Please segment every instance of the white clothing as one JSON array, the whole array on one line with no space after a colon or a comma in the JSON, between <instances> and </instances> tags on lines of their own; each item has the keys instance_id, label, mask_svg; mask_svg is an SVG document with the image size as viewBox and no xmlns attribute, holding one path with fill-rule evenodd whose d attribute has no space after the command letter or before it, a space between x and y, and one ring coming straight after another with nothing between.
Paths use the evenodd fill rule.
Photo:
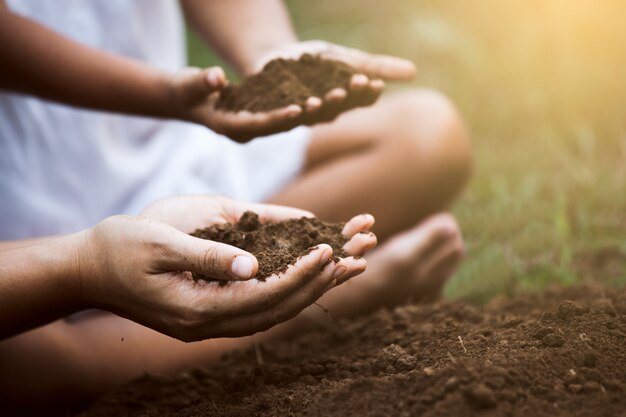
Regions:
<instances>
[{"instance_id":1,"label":"white clothing","mask_svg":"<svg viewBox=\"0 0 626 417\"><path fill-rule=\"evenodd\" d=\"M310 133L306 127L268 138L257 139L243 147L203 127L183 122L159 120L78 109L19 94L0 93L0 241L56 234L66 234L86 228L113 214L136 214L156 199L167 196L194 193L221 194L242 200L259 201L268 198L296 176L302 165ZM8 7L14 12L36 21L64 35L87 45L144 61L161 68L175 70L186 65L184 28L177 0L8 0Z\"/></svg>"}]
</instances>

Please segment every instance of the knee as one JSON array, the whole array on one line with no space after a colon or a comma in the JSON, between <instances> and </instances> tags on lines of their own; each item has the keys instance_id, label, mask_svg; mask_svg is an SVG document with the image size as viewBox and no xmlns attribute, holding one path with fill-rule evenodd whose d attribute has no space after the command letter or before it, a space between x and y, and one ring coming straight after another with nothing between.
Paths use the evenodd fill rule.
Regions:
<instances>
[{"instance_id":1,"label":"knee","mask_svg":"<svg viewBox=\"0 0 626 417\"><path fill-rule=\"evenodd\" d=\"M394 97L391 107L396 126L400 131L396 137L402 141L401 147L408 157L413 159L414 164L427 164L431 167L430 171L444 180L455 190L463 186L470 177L472 169L472 156L470 139L463 121L454 104L444 95L434 90L424 89L419 89L398 94Z\"/></svg>"}]
</instances>

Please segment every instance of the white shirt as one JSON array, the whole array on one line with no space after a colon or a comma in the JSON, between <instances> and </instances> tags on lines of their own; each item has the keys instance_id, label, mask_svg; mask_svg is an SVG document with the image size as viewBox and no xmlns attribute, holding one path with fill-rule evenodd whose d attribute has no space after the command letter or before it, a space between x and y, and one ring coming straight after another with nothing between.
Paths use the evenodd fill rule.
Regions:
<instances>
[{"instance_id":1,"label":"white shirt","mask_svg":"<svg viewBox=\"0 0 626 417\"><path fill-rule=\"evenodd\" d=\"M136 214L153 201L164 196L192 193L215 193L245 200L260 201L275 193L298 173L302 164L310 130L303 128L269 138L260 138L243 147L203 127L187 123L128 116L79 109L23 95L0 92L0 241L74 232L92 226L104 218L114 214ZM184 27L177 1L168 0L8 0L8 6L14 12L36 21L70 38L87 45L144 61L167 70L177 70L186 64Z\"/></svg>"}]
</instances>

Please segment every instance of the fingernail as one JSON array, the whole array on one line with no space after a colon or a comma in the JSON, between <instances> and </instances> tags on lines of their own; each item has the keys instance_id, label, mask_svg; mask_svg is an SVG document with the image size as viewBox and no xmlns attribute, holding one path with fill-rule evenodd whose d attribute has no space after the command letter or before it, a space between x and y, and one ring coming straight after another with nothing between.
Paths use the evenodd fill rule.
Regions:
<instances>
[{"instance_id":1,"label":"fingernail","mask_svg":"<svg viewBox=\"0 0 626 417\"><path fill-rule=\"evenodd\" d=\"M308 111L312 110L317 109L322 106L322 100L318 97L311 96L313 97L309 97L306 101L306 105Z\"/></svg>"},{"instance_id":2,"label":"fingernail","mask_svg":"<svg viewBox=\"0 0 626 417\"><path fill-rule=\"evenodd\" d=\"M369 78L364 74L354 74L352 78L352 83L353 85L362 86L366 85L369 81Z\"/></svg>"},{"instance_id":3,"label":"fingernail","mask_svg":"<svg viewBox=\"0 0 626 417\"><path fill-rule=\"evenodd\" d=\"M240 255L241 256L236 256L232 263L231 268L232 273L236 276L242 279L247 279L251 278L253 270L254 264L253 260L249 257Z\"/></svg>"},{"instance_id":4,"label":"fingernail","mask_svg":"<svg viewBox=\"0 0 626 417\"><path fill-rule=\"evenodd\" d=\"M333 275L333 279L336 280L338 279L346 273L347 269L348 268L344 266L340 266L334 271Z\"/></svg>"},{"instance_id":5,"label":"fingernail","mask_svg":"<svg viewBox=\"0 0 626 417\"><path fill-rule=\"evenodd\" d=\"M218 75L215 71L211 70L209 70L207 74L207 78L209 85L211 85L213 87L218 87L220 82L219 79Z\"/></svg>"},{"instance_id":6,"label":"fingernail","mask_svg":"<svg viewBox=\"0 0 626 417\"><path fill-rule=\"evenodd\" d=\"M302 108L298 105L291 105L289 106L288 106L286 111L288 117L295 117L301 114L302 110Z\"/></svg>"}]
</instances>

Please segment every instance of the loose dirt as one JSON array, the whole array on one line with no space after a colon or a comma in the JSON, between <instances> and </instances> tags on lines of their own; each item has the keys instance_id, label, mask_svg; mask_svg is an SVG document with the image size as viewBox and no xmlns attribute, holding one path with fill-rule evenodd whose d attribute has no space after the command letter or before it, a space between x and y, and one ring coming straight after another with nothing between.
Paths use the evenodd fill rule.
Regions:
<instances>
[{"instance_id":1,"label":"loose dirt","mask_svg":"<svg viewBox=\"0 0 626 417\"><path fill-rule=\"evenodd\" d=\"M236 225L230 223L214 225L208 228L196 230L192 235L198 237L232 245L252 253L258 259L259 267L256 278L264 281L268 276L286 271L289 265L293 265L299 257L303 256L312 248L321 243L329 244L333 249L334 258L348 256L342 248L347 240L341 235L344 223L328 223L315 218L302 218L273 223L261 223L257 214L247 210L242 216ZM213 280L213 279L194 274L195 279Z\"/></svg>"},{"instance_id":2,"label":"loose dirt","mask_svg":"<svg viewBox=\"0 0 626 417\"><path fill-rule=\"evenodd\" d=\"M146 376L103 398L85 416L294 416L525 416L626 416L626 297L623 291L589 287L577 287L497 300L480 309L461 302L441 302L431 305L410 305L390 310L382 310L363 318L338 321L324 329L304 335L297 339L259 347L264 363L259 364L255 350L233 353L215 367L198 369L170 378Z\"/></svg>"},{"instance_id":3,"label":"loose dirt","mask_svg":"<svg viewBox=\"0 0 626 417\"><path fill-rule=\"evenodd\" d=\"M294 104L304 107L307 99L311 97L323 98L325 94L335 88L348 89L351 77L358 72L353 68L339 61L324 59L305 53L299 60L283 59L275 59L266 64L262 71L245 79L240 85L232 84L223 90L216 104L216 108L229 111L235 111L266 112ZM377 96L366 91L357 95L353 94L340 105L328 106L312 115L303 114L297 121L301 124L312 124L317 122L330 120L341 112L353 107L371 104L376 100Z\"/></svg>"}]
</instances>

